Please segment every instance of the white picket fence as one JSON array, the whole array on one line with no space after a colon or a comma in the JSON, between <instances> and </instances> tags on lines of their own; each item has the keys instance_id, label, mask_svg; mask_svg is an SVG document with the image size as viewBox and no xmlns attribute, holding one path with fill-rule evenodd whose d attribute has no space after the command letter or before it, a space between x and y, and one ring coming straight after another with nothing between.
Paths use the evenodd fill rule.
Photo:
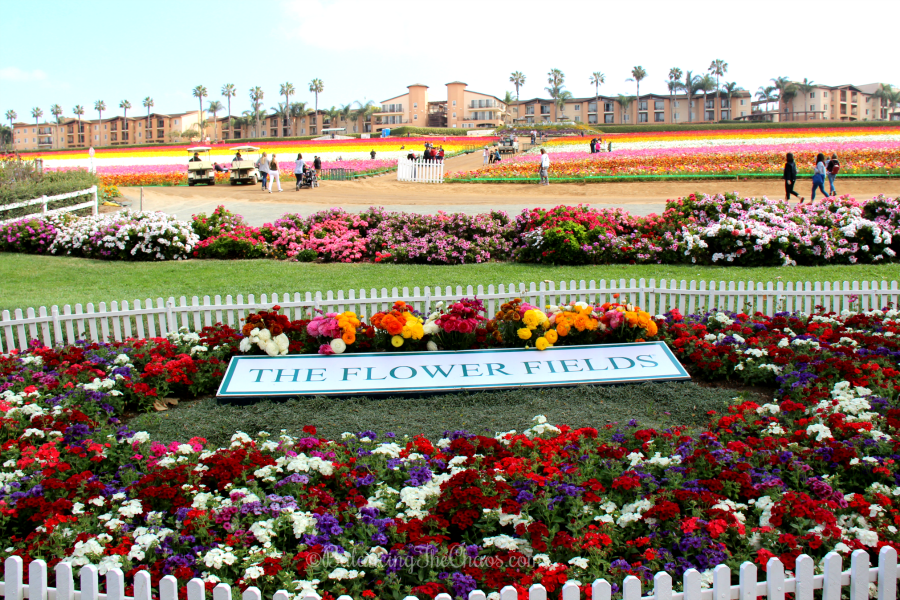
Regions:
<instances>
[{"instance_id":1,"label":"white picket fence","mask_svg":"<svg viewBox=\"0 0 900 600\"><path fill-rule=\"evenodd\" d=\"M842 571L842 557L833 551L824 557L822 574L815 575L814 559L804 554L797 558L794 577L786 577L784 566L777 558L770 559L766 566L765 581L758 581L758 567L752 562L743 562L738 573L739 584L733 585L731 569L724 564L714 567L712 588L702 589L700 572L692 568L683 574L683 592L673 592L673 578L666 572L658 572L653 579L653 588L644 596L640 580L633 576L626 577L621 585L622 600L756 600L764 596L767 600L785 600L786 594L793 594L793 600L841 600L844 591L848 600L866 600L871 597L881 600L896 600L898 572L896 549L883 547L878 556L878 567L870 567L869 554L862 549L852 552L850 570ZM48 588L47 567L43 560L32 561L29 566L28 585L23 582L23 560L17 556L5 560L5 574L0 591L9 600L178 600L179 584L174 576L166 576L159 581L158 592L153 591L150 573L142 571L135 574L133 596L126 596L124 575L121 569L110 569L106 574L105 594L100 592L98 569L90 564L80 569L80 590L75 590L72 567L62 562L56 566L56 588ZM213 600L263 600L259 588L251 587L240 594L229 585L219 583L212 591ZM611 600L613 587L606 579L598 579L592 582L589 600ZM186 582L186 600L206 600L205 586L201 579L196 578ZM568 581L561 589L561 600L582 600L578 583ZM548 592L541 584L534 584L529 589L526 600L548 600ZM521 600L515 588L508 586L500 591L500 600ZM486 594L478 589L468 594L468 600L486 600ZM292 597L284 590L273 593L272 600L288 600ZM438 594L434 600L452 600L450 594ZM319 600L319 595L306 595L301 600ZM870 584L874 584L878 591L870 597ZM355 600L344 594L336 600ZM410 595L403 600L418 600Z\"/></svg>"},{"instance_id":2,"label":"white picket fence","mask_svg":"<svg viewBox=\"0 0 900 600\"><path fill-rule=\"evenodd\" d=\"M131 337L158 337L185 327L198 329L221 322L239 328L246 314L278 304L291 319L308 318L314 309L341 312L351 310L364 317L386 310L397 300L403 300L425 313L432 312L436 302L477 297L485 303L488 315L493 316L502 302L518 297L540 307L578 301L592 303L615 301L632 303L654 315L676 308L684 315L712 309L764 313L771 316L780 311L812 312L817 305L836 312L846 309L880 309L900 300L899 282L893 281L768 283L685 281L644 279L563 282L558 285L548 279L539 283L457 287L446 286L360 290L294 293L231 296L175 297L105 303L57 307L4 310L0 316L0 349L26 348L29 340L38 339L48 346L82 340L97 342L119 341Z\"/></svg>"},{"instance_id":3,"label":"white picket fence","mask_svg":"<svg viewBox=\"0 0 900 600\"><path fill-rule=\"evenodd\" d=\"M443 161L435 160L409 160L401 157L398 161L398 166L397 175L398 181L404 181L424 183L443 183L444 175L444 166Z\"/></svg>"},{"instance_id":4,"label":"white picket fence","mask_svg":"<svg viewBox=\"0 0 900 600\"><path fill-rule=\"evenodd\" d=\"M0 205L0 213L23 207L38 205L42 205L42 209L40 213L34 213L34 216L70 212L85 208L92 208L92 214L97 215L99 206L97 186L93 186L87 189L53 196L43 196L39 198L7 205ZM92 195L92 200L78 204L64 207L52 210L47 209L48 204L55 201L82 196ZM10 219L0 220L0 224L18 220L33 215L27 215Z\"/></svg>"}]
</instances>

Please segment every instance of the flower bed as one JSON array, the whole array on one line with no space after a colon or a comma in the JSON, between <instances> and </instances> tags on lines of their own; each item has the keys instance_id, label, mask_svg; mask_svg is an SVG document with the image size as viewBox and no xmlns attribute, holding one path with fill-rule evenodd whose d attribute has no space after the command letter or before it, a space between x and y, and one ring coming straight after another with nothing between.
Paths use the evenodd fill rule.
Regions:
<instances>
[{"instance_id":1,"label":"flower bed","mask_svg":"<svg viewBox=\"0 0 900 600\"><path fill-rule=\"evenodd\" d=\"M97 217L32 217L0 226L0 251L67 254L104 258L162 260L176 258L272 258L310 261L456 264L502 260L559 264L650 263L728 264L752 266L844 264L894 262L900 249L900 204L897 199L880 196L863 203L846 196L803 207L765 198L741 198L734 194L711 196L694 194L667 203L664 214L637 218L620 209L593 209L583 206L525 210L513 221L501 210L479 215L392 213L373 207L358 215L331 208L307 217L289 214L259 228L247 225L242 218L220 207L211 215L196 215L191 226L158 213L122 213ZM122 224L141 221L149 226L122 233ZM99 235L111 228L120 231L118 237Z\"/></svg>"},{"instance_id":2,"label":"flower bed","mask_svg":"<svg viewBox=\"0 0 900 600\"><path fill-rule=\"evenodd\" d=\"M684 318L675 311L649 320L697 378L727 379L774 388L773 403L739 402L711 418L705 431L645 429L635 423L576 429L537 417L531 428L488 436L461 431L447 432L440 440L397 438L386 432L359 431L335 440L319 438L310 426L302 436L235 433L228 448L212 448L202 439L153 440L121 423L122 412L171 396L187 397L216 389L226 359L238 350L240 334L223 326L152 340L46 348L36 344L24 352L0 356L0 461L0 533L5 541L0 556L43 557L51 569L58 563L150 571L155 586L163 575L259 588L266 597L283 588L294 598L314 590L324 597L433 597L442 591L463 599L476 587L495 595L504 584L523 592L538 581L555 594L566 579L582 581L584 594L593 579L637 576L648 586L655 571L667 570L677 582L687 568L699 569L708 588L716 563L737 567L748 559L764 569L770 556L780 557L790 572L800 552L819 560L829 551L865 550L874 558L883 545L899 548L900 444L898 310L861 313L763 316L715 312ZM465 332L464 322L480 328L477 303L454 303L431 322L440 332L412 331L406 341ZM348 315L320 316L305 324L310 346L341 339L359 328ZM276 311L257 314L246 323L264 347L296 332ZM551 312L554 328L583 316L584 333L600 329L599 307L560 307ZM533 331L552 331L534 307L508 306L498 315ZM392 341L392 325L385 312L379 326ZM274 337L260 339L261 323Z\"/></svg>"},{"instance_id":3,"label":"flower bed","mask_svg":"<svg viewBox=\"0 0 900 600\"><path fill-rule=\"evenodd\" d=\"M900 165L900 128L859 128L849 129L823 128L795 130L760 130L610 134L552 140L543 145L551 155L550 177L577 178L629 176L668 176L750 174L780 176L783 171L785 153L793 152L800 174L812 173L817 152L837 153L842 163L841 173L845 175L871 175L896 173ZM473 171L450 174L448 180L511 179L522 178L535 179L539 156L536 148L527 153ZM589 140L602 136L604 151L611 142L613 153L589 154Z\"/></svg>"}]
</instances>

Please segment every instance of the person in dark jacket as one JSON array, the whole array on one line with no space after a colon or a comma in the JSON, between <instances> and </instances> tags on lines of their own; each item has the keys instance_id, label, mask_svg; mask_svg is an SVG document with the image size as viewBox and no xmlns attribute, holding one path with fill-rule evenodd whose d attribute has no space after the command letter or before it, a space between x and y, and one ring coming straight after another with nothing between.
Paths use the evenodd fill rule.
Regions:
<instances>
[{"instance_id":1,"label":"person in dark jacket","mask_svg":"<svg viewBox=\"0 0 900 600\"><path fill-rule=\"evenodd\" d=\"M792 195L800 198L800 205L806 200L793 190L797 177L797 167L792 153L787 153L785 167L784 165L783 177L785 185L786 201L790 201Z\"/></svg>"},{"instance_id":2,"label":"person in dark jacket","mask_svg":"<svg viewBox=\"0 0 900 600\"><path fill-rule=\"evenodd\" d=\"M320 158L321 157L315 156L314 159L314 168L316 172L317 176L321 170L322 166L322 162Z\"/></svg>"},{"instance_id":3,"label":"person in dark jacket","mask_svg":"<svg viewBox=\"0 0 900 600\"><path fill-rule=\"evenodd\" d=\"M827 178L829 182L831 191L830 194L833 198L836 194L834 183L835 178L840 169L840 163L836 154L837 153L833 153L830 160L826 163L826 170Z\"/></svg>"}]
</instances>

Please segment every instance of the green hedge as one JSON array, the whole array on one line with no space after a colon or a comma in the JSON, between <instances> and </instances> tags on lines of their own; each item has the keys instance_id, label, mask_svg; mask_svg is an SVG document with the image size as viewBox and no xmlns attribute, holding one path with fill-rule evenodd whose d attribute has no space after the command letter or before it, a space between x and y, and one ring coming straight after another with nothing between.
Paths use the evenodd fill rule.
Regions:
<instances>
[{"instance_id":1,"label":"green hedge","mask_svg":"<svg viewBox=\"0 0 900 600\"><path fill-rule=\"evenodd\" d=\"M100 181L96 176L83 169L63 172L49 172L26 181L11 183L5 181L0 187L0 207L46 196L53 196L90 188L95 185L100 186ZM41 212L42 206L40 204L0 212L0 220L7 220ZM85 196L50 202L47 209L51 210L82 203L89 199Z\"/></svg>"}]
</instances>

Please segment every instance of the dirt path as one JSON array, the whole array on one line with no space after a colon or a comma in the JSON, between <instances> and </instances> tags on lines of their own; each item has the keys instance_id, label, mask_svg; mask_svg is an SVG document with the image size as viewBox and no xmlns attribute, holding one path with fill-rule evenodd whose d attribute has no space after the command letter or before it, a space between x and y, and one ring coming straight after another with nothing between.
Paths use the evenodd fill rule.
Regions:
<instances>
[{"instance_id":1,"label":"dirt path","mask_svg":"<svg viewBox=\"0 0 900 600\"><path fill-rule=\"evenodd\" d=\"M783 197L783 183L779 180L695 182L687 181L663 182L619 182L596 184L552 184L548 187L523 184L421 184L398 182L395 174L349 182L322 182L318 189L295 191L290 181L283 182L284 192L267 194L257 186L170 187L144 188L143 210L159 210L185 218L200 212L209 213L221 204L245 217L251 224L260 225L287 212L295 212L306 215L328 208L341 207L356 213L371 206L382 206L389 210L431 213L441 210L475 214L497 208L513 214L525 208L555 206L561 204L588 204L594 207L622 207L637 215L662 212L666 200L698 192L737 191L746 196ZM839 180L838 191L862 199L882 194L900 196L900 179ZM138 209L140 193L139 188L122 188L126 198ZM797 190L808 197L810 183L804 180Z\"/></svg>"}]
</instances>

